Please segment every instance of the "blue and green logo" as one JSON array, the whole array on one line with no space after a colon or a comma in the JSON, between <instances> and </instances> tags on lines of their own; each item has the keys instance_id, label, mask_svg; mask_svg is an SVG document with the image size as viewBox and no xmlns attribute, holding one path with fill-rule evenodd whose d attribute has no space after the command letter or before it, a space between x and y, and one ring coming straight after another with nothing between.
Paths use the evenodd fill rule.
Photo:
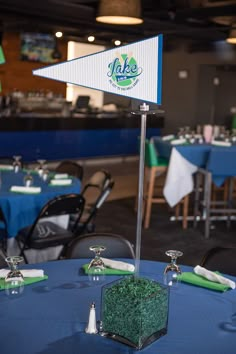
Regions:
<instances>
[{"instance_id":1,"label":"blue and green logo","mask_svg":"<svg viewBox=\"0 0 236 354\"><path fill-rule=\"evenodd\" d=\"M132 55L128 54L117 54L117 56L108 66L109 70L107 74L107 76L111 79L109 80L113 87L115 87L119 89L120 90L127 90L133 88L137 84L139 80L138 78L142 73L142 68L138 66L136 60Z\"/></svg>"}]
</instances>

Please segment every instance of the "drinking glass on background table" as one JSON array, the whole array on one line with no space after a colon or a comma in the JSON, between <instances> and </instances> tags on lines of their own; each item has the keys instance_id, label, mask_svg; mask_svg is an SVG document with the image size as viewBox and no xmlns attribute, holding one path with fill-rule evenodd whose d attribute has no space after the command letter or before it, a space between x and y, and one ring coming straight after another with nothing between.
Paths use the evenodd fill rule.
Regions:
<instances>
[{"instance_id":1,"label":"drinking glass on background table","mask_svg":"<svg viewBox=\"0 0 236 354\"><path fill-rule=\"evenodd\" d=\"M33 176L31 175L31 171L28 170L25 176L24 177L24 185L27 187L29 187L33 185Z\"/></svg>"},{"instance_id":2,"label":"drinking glass on background table","mask_svg":"<svg viewBox=\"0 0 236 354\"><path fill-rule=\"evenodd\" d=\"M183 252L176 250L169 250L164 253L168 256L171 257L171 261L170 262L166 267L164 271L164 277L163 275L164 284L170 286L174 287L178 287L179 282L178 275L182 274L181 273L181 270L179 266L177 264L177 258L183 255Z\"/></svg>"},{"instance_id":3,"label":"drinking glass on background table","mask_svg":"<svg viewBox=\"0 0 236 354\"><path fill-rule=\"evenodd\" d=\"M105 266L101 258L101 252L105 251L106 247L105 247L101 245L93 245L95 246L90 246L89 248L95 255L94 257L89 264L88 268L88 272L89 280L93 283L100 283L104 281L105 277Z\"/></svg>"},{"instance_id":4,"label":"drinking glass on background table","mask_svg":"<svg viewBox=\"0 0 236 354\"><path fill-rule=\"evenodd\" d=\"M47 165L44 165L42 176L43 181L47 181L49 176L49 171L47 167Z\"/></svg>"},{"instance_id":5,"label":"drinking glass on background table","mask_svg":"<svg viewBox=\"0 0 236 354\"><path fill-rule=\"evenodd\" d=\"M40 177L42 177L44 172L46 160L44 159L38 159L37 161L39 165L37 168L38 173Z\"/></svg>"},{"instance_id":6,"label":"drinking glass on background table","mask_svg":"<svg viewBox=\"0 0 236 354\"><path fill-rule=\"evenodd\" d=\"M13 157L14 161L13 162L14 171L15 173L19 172L19 171L21 168L21 163L20 161L22 157L20 155L16 155L14 156Z\"/></svg>"},{"instance_id":7,"label":"drinking glass on background table","mask_svg":"<svg viewBox=\"0 0 236 354\"><path fill-rule=\"evenodd\" d=\"M24 290L24 279L22 274L18 268L18 266L22 261L23 263L23 257L19 256L10 256L5 259L10 269L9 273L6 275L5 280L5 291L7 295L13 297L18 296L22 294Z\"/></svg>"}]
</instances>

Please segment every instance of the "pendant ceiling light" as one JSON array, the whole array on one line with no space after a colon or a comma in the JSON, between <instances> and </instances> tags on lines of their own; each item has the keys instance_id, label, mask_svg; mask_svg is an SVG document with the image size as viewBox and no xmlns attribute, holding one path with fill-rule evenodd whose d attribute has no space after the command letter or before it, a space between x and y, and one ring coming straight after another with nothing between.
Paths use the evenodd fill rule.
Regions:
<instances>
[{"instance_id":1,"label":"pendant ceiling light","mask_svg":"<svg viewBox=\"0 0 236 354\"><path fill-rule=\"evenodd\" d=\"M232 44L236 44L236 29L231 29L233 30L230 30L228 38L227 37L226 42Z\"/></svg>"},{"instance_id":2,"label":"pendant ceiling light","mask_svg":"<svg viewBox=\"0 0 236 354\"><path fill-rule=\"evenodd\" d=\"M140 24L144 21L141 17L141 0L100 0L97 17L96 16L96 21L110 24L123 25L133 25Z\"/></svg>"}]
</instances>

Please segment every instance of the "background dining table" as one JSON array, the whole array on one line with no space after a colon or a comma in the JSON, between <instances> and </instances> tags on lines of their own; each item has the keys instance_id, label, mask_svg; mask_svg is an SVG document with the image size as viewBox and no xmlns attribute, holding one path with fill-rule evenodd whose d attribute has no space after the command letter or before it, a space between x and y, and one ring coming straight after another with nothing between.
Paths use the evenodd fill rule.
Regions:
<instances>
[{"instance_id":1,"label":"background dining table","mask_svg":"<svg viewBox=\"0 0 236 354\"><path fill-rule=\"evenodd\" d=\"M40 282L25 286L24 291L20 297L10 298L6 295L4 290L0 291L0 313L1 353L8 354L16 353L33 354L99 354L135 354L136 350L126 345L96 334L89 334L85 333L91 303L95 301L97 320L101 320L101 298L102 286L120 278L119 276L106 275L104 283L94 283L81 271L81 267L90 260L84 259L56 261L34 265L34 268L43 269L48 278ZM168 333L142 350L143 353L152 354L211 354L235 353L236 319L231 315L236 314L236 290L229 290L225 292L220 292L187 284L182 282L179 287L170 289L168 329ZM166 264L158 262L141 260L139 276L146 277L161 282L164 268ZM182 266L182 271L192 271L192 267ZM232 280L236 281L236 277L229 276ZM32 268L32 264L24 267Z\"/></svg>"},{"instance_id":2,"label":"background dining table","mask_svg":"<svg viewBox=\"0 0 236 354\"><path fill-rule=\"evenodd\" d=\"M0 169L0 179L1 183L0 188L0 207L2 210L6 223L6 229L8 238L14 238L20 229L29 225L32 224L43 206L51 199L59 195L70 193L80 193L81 189L81 181L74 177L68 177L73 181L68 185L50 185L50 178L45 181L41 178L37 172L33 171L31 174L33 178L33 187L41 187L41 193L11 192L11 186L24 186L24 178L27 174L27 170L21 170L17 172ZM51 173L51 178L54 176Z\"/></svg>"},{"instance_id":3,"label":"background dining table","mask_svg":"<svg viewBox=\"0 0 236 354\"><path fill-rule=\"evenodd\" d=\"M227 177L236 176L236 145L228 146L218 146L211 144L187 143L183 143L179 145L172 145L171 141L166 141L159 137L153 137L152 139L155 145L158 155L167 159L169 159L168 171L163 192L168 204L172 207L176 205L183 197L193 191L194 185L193 175L200 168L204 169L211 173L212 179L216 186L219 186L223 184Z\"/></svg>"}]
</instances>

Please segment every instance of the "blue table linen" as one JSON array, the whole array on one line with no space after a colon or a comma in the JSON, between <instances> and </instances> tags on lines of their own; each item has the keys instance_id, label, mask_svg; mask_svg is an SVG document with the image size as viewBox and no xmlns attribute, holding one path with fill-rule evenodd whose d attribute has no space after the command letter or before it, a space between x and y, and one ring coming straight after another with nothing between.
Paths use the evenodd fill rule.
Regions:
<instances>
[{"instance_id":1,"label":"blue table linen","mask_svg":"<svg viewBox=\"0 0 236 354\"><path fill-rule=\"evenodd\" d=\"M80 193L81 189L81 183L77 178L72 178L73 182L70 186L57 186L53 187L48 185L48 182L44 182L37 174L32 174L34 181L33 186L41 187L42 191L38 194L27 194L11 192L10 189L12 185L24 186L24 180L25 172L21 171L17 173L10 171L1 171L0 206L6 220L8 235L10 237L15 237L20 229L29 225L34 221L42 207L51 199L61 194L74 193Z\"/></svg>"},{"instance_id":2,"label":"blue table linen","mask_svg":"<svg viewBox=\"0 0 236 354\"><path fill-rule=\"evenodd\" d=\"M0 292L0 299L1 305L0 314L1 352L5 354L19 353L30 354L117 354L125 354L138 353L134 349L112 340L96 335L85 334L84 330L88 320L90 302L95 301L97 320L101 318L100 312L101 306L101 284L91 284L87 276L80 273L80 269L86 260L74 260L58 261L34 265L34 268L44 269L49 278L41 283L36 283L25 287L23 296L12 300L7 297L4 292ZM224 293L215 292L204 288L197 287L182 283L178 289L171 289L170 294L168 333L141 351L146 354L201 354L235 354L235 339L236 331L227 330L226 324L230 323L233 312L236 308L235 290L230 290ZM151 261L140 261L140 276L147 276L161 282L165 264ZM120 278L113 276L106 277L106 282L110 282ZM192 271L191 267L182 266L182 271ZM235 276L229 278L236 280Z\"/></svg>"}]
</instances>

